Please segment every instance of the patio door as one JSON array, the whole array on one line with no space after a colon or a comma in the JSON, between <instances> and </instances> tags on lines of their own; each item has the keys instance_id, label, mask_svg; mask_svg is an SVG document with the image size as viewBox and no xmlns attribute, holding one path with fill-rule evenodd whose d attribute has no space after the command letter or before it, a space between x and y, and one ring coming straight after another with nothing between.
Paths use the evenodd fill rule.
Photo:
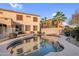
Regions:
<instances>
[{"instance_id":1,"label":"patio door","mask_svg":"<svg viewBox=\"0 0 79 59\"><path fill-rule=\"evenodd\" d=\"M18 31L22 31L22 26L20 25L16 25L16 30L14 31L20 32Z\"/></svg>"}]
</instances>

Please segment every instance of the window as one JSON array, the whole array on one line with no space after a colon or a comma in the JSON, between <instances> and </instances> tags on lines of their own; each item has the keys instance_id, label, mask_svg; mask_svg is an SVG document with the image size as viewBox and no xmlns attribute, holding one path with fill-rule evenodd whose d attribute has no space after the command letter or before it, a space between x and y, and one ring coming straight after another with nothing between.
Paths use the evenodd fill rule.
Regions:
<instances>
[{"instance_id":1,"label":"window","mask_svg":"<svg viewBox=\"0 0 79 59\"><path fill-rule=\"evenodd\" d=\"M8 18L5 18L5 20L8 20Z\"/></svg>"},{"instance_id":2,"label":"window","mask_svg":"<svg viewBox=\"0 0 79 59\"><path fill-rule=\"evenodd\" d=\"M16 19L19 20L23 20L23 16L21 15L16 15Z\"/></svg>"},{"instance_id":3,"label":"window","mask_svg":"<svg viewBox=\"0 0 79 59\"><path fill-rule=\"evenodd\" d=\"M35 37L34 36L33 41L37 41L38 39L39 38Z\"/></svg>"},{"instance_id":4,"label":"window","mask_svg":"<svg viewBox=\"0 0 79 59\"><path fill-rule=\"evenodd\" d=\"M36 22L38 22L38 18L37 17L33 17L33 21Z\"/></svg>"},{"instance_id":5,"label":"window","mask_svg":"<svg viewBox=\"0 0 79 59\"><path fill-rule=\"evenodd\" d=\"M37 25L34 25L33 28L34 31L38 30L37 29Z\"/></svg>"},{"instance_id":6,"label":"window","mask_svg":"<svg viewBox=\"0 0 79 59\"><path fill-rule=\"evenodd\" d=\"M20 49L17 49L17 54L19 54L23 53L23 49L22 48L18 48Z\"/></svg>"},{"instance_id":7,"label":"window","mask_svg":"<svg viewBox=\"0 0 79 59\"><path fill-rule=\"evenodd\" d=\"M3 12L0 12L0 14L3 14Z\"/></svg>"},{"instance_id":8,"label":"window","mask_svg":"<svg viewBox=\"0 0 79 59\"><path fill-rule=\"evenodd\" d=\"M30 31L31 27L30 25L25 25L25 29L26 31Z\"/></svg>"},{"instance_id":9,"label":"window","mask_svg":"<svg viewBox=\"0 0 79 59\"><path fill-rule=\"evenodd\" d=\"M33 47L33 50L39 49L38 48L37 44L36 46Z\"/></svg>"}]
</instances>

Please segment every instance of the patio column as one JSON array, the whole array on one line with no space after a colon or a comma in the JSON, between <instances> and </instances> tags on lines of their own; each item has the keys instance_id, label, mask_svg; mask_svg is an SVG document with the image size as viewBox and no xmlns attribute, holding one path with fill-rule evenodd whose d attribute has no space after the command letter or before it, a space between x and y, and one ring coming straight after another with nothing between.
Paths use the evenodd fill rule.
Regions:
<instances>
[{"instance_id":1,"label":"patio column","mask_svg":"<svg viewBox=\"0 0 79 59\"><path fill-rule=\"evenodd\" d=\"M11 25L7 25L7 34L8 34L12 33L12 29Z\"/></svg>"},{"instance_id":2,"label":"patio column","mask_svg":"<svg viewBox=\"0 0 79 59\"><path fill-rule=\"evenodd\" d=\"M5 34L5 29L2 23L2 35L4 38Z\"/></svg>"}]
</instances>

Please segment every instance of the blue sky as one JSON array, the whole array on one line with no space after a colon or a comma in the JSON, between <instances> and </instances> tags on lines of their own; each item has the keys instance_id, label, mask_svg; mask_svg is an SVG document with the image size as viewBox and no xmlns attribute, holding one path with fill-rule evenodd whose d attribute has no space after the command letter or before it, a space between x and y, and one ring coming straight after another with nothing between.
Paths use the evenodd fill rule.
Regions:
<instances>
[{"instance_id":1,"label":"blue sky","mask_svg":"<svg viewBox=\"0 0 79 59\"><path fill-rule=\"evenodd\" d=\"M68 16L67 22L69 19L70 17L71 19L72 14L77 10L79 10L79 4L77 3L24 3L26 4L22 3L19 4L15 3L17 4L8 3L6 4L0 4L0 8L2 8L6 9L19 11L27 13L32 13L40 15L42 19L44 17L50 18L54 17L51 15L56 13L54 12L61 11L66 15L67 18Z\"/></svg>"}]
</instances>

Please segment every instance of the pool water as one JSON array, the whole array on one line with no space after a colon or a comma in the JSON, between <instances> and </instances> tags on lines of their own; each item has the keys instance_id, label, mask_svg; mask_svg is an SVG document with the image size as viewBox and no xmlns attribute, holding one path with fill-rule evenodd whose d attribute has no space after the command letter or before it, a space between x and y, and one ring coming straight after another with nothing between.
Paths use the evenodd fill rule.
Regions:
<instances>
[{"instance_id":1,"label":"pool water","mask_svg":"<svg viewBox=\"0 0 79 59\"><path fill-rule=\"evenodd\" d=\"M49 42L45 40L40 38L41 39L40 42L41 42L39 48L33 52L29 54L28 54L25 52L22 53L22 52L18 55L22 56L43 56L51 52L55 52L62 51L64 48L61 44L57 43L52 43L54 42L49 43ZM16 46L23 44L24 40L27 40L25 39L23 40L17 40L11 43L7 48L8 51L8 47L9 48L11 47L16 48ZM32 38L28 38L26 39L30 39ZM23 48L22 45L21 48ZM15 53L17 51L16 49ZM26 46L25 45L25 47L26 47Z\"/></svg>"},{"instance_id":2,"label":"pool water","mask_svg":"<svg viewBox=\"0 0 79 59\"><path fill-rule=\"evenodd\" d=\"M35 52L29 54L26 56L43 56L49 53L50 52L56 52L56 50L55 46L49 43L46 43L45 46L42 42L40 45L40 49L39 49Z\"/></svg>"}]
</instances>

